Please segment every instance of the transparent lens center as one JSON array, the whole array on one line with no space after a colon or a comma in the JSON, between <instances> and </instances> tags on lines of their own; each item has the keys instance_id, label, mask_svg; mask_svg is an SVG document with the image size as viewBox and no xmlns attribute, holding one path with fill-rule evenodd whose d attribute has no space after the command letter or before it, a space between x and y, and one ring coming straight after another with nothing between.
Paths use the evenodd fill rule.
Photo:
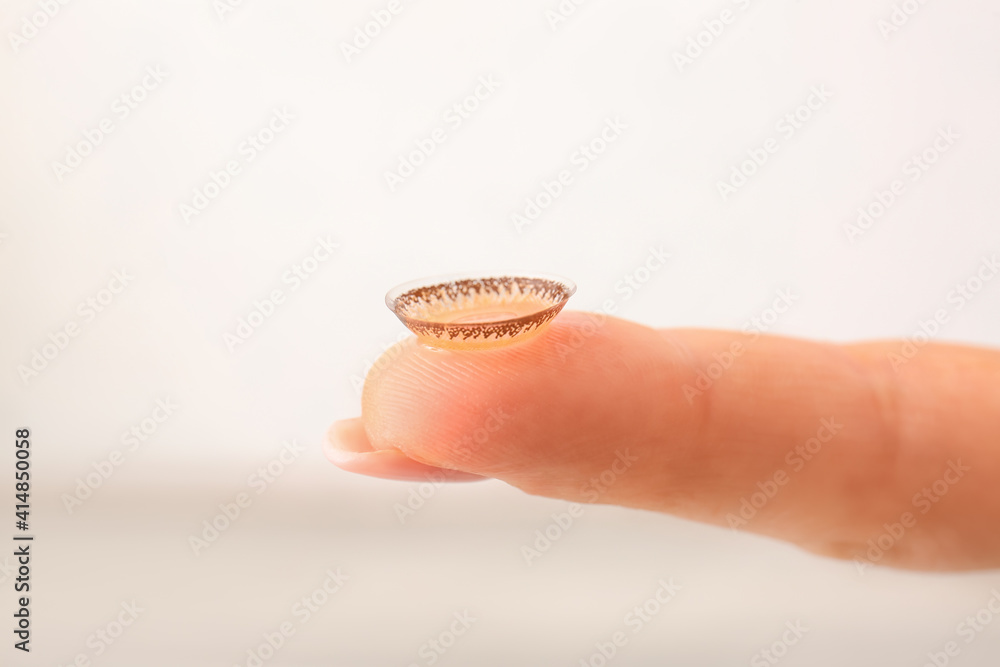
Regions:
<instances>
[{"instance_id":1,"label":"transparent lens center","mask_svg":"<svg viewBox=\"0 0 1000 667\"><path fill-rule=\"evenodd\" d=\"M518 313L512 311L494 310L485 309L481 311L471 313L465 312L455 319L449 320L450 323L463 324L470 323L493 322L514 319L520 316Z\"/></svg>"}]
</instances>

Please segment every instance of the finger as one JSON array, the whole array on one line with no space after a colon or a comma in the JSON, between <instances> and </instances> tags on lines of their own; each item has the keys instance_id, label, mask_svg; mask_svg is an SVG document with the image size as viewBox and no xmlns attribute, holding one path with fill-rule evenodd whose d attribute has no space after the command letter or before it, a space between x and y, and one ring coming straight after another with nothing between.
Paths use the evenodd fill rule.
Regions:
<instances>
[{"instance_id":1,"label":"finger","mask_svg":"<svg viewBox=\"0 0 1000 667\"><path fill-rule=\"evenodd\" d=\"M1000 565L1000 533L983 530L984 521L1000 521L1000 503L989 482L1000 479L1000 456L995 446L1000 400L994 379L1000 375L998 353L967 348L929 345L895 374L887 356L899 343L844 346L732 332L658 331L625 321L567 312L536 338L507 348L481 351L437 351L409 341L392 350L365 383L362 416L371 448L399 452L420 463L502 479L531 493L576 501L610 503L663 511L693 519L749 530L793 541L808 549L841 557L857 557L885 526L897 524L905 511L920 517L883 561L910 567L978 567ZM927 514L919 514L915 495L956 467L971 468Z\"/></svg>"},{"instance_id":2,"label":"finger","mask_svg":"<svg viewBox=\"0 0 1000 667\"><path fill-rule=\"evenodd\" d=\"M440 480L452 482L483 480L481 476L454 470L450 470L424 464L411 459L398 450L392 449L374 450L366 436L360 418L335 423L328 432L324 447L324 452L329 460L343 470L359 474L387 479L406 481L417 481Z\"/></svg>"}]
</instances>

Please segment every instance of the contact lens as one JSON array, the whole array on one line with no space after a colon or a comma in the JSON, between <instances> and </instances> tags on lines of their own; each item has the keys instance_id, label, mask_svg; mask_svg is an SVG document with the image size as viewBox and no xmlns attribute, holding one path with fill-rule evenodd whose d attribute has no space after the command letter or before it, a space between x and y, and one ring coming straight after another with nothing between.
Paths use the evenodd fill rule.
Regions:
<instances>
[{"instance_id":1,"label":"contact lens","mask_svg":"<svg viewBox=\"0 0 1000 667\"><path fill-rule=\"evenodd\" d=\"M429 346L448 349L490 349L529 339L544 329L563 308L576 289L572 282L555 276L534 274L529 275L465 276L446 276L410 282L396 287L386 295L386 303L407 328L417 335L418 339Z\"/></svg>"}]
</instances>

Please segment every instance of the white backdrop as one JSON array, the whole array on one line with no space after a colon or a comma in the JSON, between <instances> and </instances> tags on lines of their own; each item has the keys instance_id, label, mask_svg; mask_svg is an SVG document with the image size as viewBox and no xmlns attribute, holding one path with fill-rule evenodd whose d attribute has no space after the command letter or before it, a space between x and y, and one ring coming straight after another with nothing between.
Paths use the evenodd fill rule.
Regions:
<instances>
[{"instance_id":1,"label":"white backdrop","mask_svg":"<svg viewBox=\"0 0 1000 667\"><path fill-rule=\"evenodd\" d=\"M994 2L720 0L708 3L631 0L468 2L445 0L356 2L197 0L139 4L108 0L7 0L0 19L6 42L0 49L0 280L2 288L2 428L32 430L33 652L17 653L4 625L3 665L266 665L771 664L760 654L797 622L809 629L781 658L781 665L923 665L1000 589L998 574L928 575L858 569L759 538L624 509L593 506L531 565L520 554L567 504L524 495L497 482L440 488L351 477L326 463L319 444L330 421L360 414L358 384L367 366L405 331L385 308L382 295L394 284L426 275L505 268L566 274L581 286L570 307L591 310L613 297L622 316L655 326L741 327L785 292L794 306L767 328L776 333L833 340L912 336L941 309L940 339L1000 345L1000 287L986 268L999 250L1000 11ZM1000 619L974 635L949 665L994 665L1000 652ZM637 630L625 617L671 579L682 589ZM190 543L211 521L241 498L247 501L229 527L201 548ZM0 608L12 626L14 559L0 557ZM623 286L654 249L670 260L636 290ZM14 449L0 454L5 516L12 515ZM620 630L629 640L607 661L598 648ZM401 520L396 506L429 495L416 513ZM305 615L302 597L326 602Z\"/></svg>"}]
</instances>

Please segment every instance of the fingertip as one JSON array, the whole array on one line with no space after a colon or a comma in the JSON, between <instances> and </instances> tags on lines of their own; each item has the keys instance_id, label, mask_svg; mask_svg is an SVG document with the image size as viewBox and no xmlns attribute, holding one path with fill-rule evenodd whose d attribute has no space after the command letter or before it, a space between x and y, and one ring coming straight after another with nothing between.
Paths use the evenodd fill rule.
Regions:
<instances>
[{"instance_id":1,"label":"fingertip","mask_svg":"<svg viewBox=\"0 0 1000 667\"><path fill-rule=\"evenodd\" d=\"M365 428L375 449L397 449L427 464L478 472L519 486L541 478L562 477L568 467L581 470L599 466L616 440L629 437L642 416L638 406L649 403L649 374L640 369L661 366L648 358L661 353L662 340L655 330L614 318L588 313L564 312L544 331L529 340L490 350L437 350L411 341L396 346L381 357L365 381L362 397L362 412Z\"/></svg>"}]
</instances>

